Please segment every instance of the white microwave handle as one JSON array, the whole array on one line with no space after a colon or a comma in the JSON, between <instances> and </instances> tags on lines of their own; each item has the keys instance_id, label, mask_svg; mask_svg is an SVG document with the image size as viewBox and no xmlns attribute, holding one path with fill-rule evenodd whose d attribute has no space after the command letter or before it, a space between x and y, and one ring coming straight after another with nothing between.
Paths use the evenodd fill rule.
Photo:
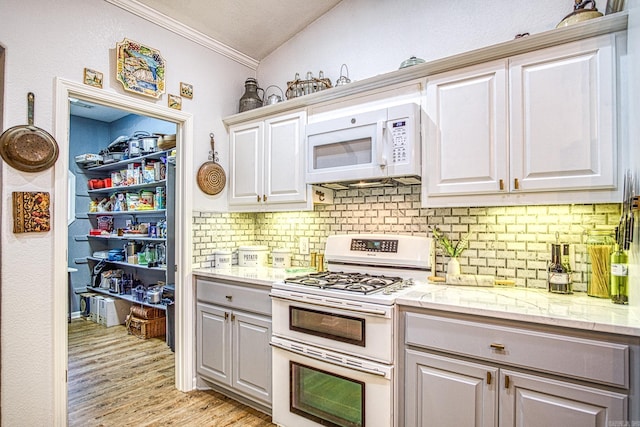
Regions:
<instances>
[{"instance_id":1,"label":"white microwave handle","mask_svg":"<svg viewBox=\"0 0 640 427\"><path fill-rule=\"evenodd\" d=\"M380 168L384 170L386 168L387 164L386 152L385 148L384 133L386 125L386 121L382 120L378 120L377 123L376 136L376 140L375 144L376 148L376 159L378 164Z\"/></svg>"}]
</instances>

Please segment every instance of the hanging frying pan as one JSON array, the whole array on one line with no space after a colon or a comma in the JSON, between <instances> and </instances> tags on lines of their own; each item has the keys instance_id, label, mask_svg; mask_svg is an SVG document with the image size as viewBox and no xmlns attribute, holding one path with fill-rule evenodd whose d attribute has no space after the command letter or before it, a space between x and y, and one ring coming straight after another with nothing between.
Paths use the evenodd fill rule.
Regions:
<instances>
[{"instance_id":1,"label":"hanging frying pan","mask_svg":"<svg viewBox=\"0 0 640 427\"><path fill-rule=\"evenodd\" d=\"M197 182L200 189L205 193L209 195L215 195L221 192L226 183L226 175L222 166L217 163L216 158L214 134L210 133L211 143L211 148L212 148L210 161L206 162L199 168L197 176Z\"/></svg>"},{"instance_id":2,"label":"hanging frying pan","mask_svg":"<svg viewBox=\"0 0 640 427\"><path fill-rule=\"evenodd\" d=\"M11 127L5 131L0 136L0 154L6 163L12 167L21 171L28 172L37 172L45 170L52 166L56 162L59 152L58 144L50 134L34 125L34 94L29 92L27 97L28 105L28 124Z\"/></svg>"}]
</instances>

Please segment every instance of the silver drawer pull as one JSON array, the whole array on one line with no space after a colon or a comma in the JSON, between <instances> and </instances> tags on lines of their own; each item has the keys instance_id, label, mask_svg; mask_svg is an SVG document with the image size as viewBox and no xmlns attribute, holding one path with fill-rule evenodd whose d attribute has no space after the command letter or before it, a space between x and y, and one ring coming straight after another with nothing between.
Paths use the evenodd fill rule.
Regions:
<instances>
[{"instance_id":1,"label":"silver drawer pull","mask_svg":"<svg viewBox=\"0 0 640 427\"><path fill-rule=\"evenodd\" d=\"M503 351L505 350L505 346L503 344L495 343L491 343L490 346L493 349L499 351Z\"/></svg>"},{"instance_id":2,"label":"silver drawer pull","mask_svg":"<svg viewBox=\"0 0 640 427\"><path fill-rule=\"evenodd\" d=\"M228 301L232 301L232 297L233 299L232 295L226 295L225 297Z\"/></svg>"}]
</instances>

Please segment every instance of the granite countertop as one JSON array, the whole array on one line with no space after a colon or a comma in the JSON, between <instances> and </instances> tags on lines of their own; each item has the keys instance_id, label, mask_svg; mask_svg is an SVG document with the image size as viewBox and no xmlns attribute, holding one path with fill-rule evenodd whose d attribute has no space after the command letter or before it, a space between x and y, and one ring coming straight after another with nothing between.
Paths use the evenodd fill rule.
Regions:
<instances>
[{"instance_id":1,"label":"granite countertop","mask_svg":"<svg viewBox=\"0 0 640 427\"><path fill-rule=\"evenodd\" d=\"M440 310L563 327L640 337L640 306L614 305L610 300L590 297L583 293L575 293L571 295L554 294L542 289L531 289L512 287L495 287L479 288L464 286L450 286L437 284L419 283L398 297L397 304L405 306Z\"/></svg>"},{"instance_id":2,"label":"granite countertop","mask_svg":"<svg viewBox=\"0 0 640 427\"><path fill-rule=\"evenodd\" d=\"M432 309L548 325L640 337L640 306L617 305L606 299L592 298L581 292L570 295L553 294L543 289L531 289L515 287L483 287L455 286L417 282L416 285L399 295L396 301L401 306ZM281 281L288 277L302 275L312 270L303 267L290 269L266 267L245 267L233 266L227 269L199 268L193 270L194 275L207 278L240 282L261 286L271 287L274 282Z\"/></svg>"}]
</instances>

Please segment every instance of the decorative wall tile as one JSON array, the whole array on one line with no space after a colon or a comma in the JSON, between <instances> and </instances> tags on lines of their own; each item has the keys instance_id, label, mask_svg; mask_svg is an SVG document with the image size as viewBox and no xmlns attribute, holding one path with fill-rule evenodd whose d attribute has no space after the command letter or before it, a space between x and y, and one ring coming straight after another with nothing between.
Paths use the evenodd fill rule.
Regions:
<instances>
[{"instance_id":1,"label":"decorative wall tile","mask_svg":"<svg viewBox=\"0 0 640 427\"><path fill-rule=\"evenodd\" d=\"M247 213L219 213L195 212L193 219L193 267L212 267L213 251L217 249L235 249L240 245L266 244L270 249L286 248L292 251L292 266L306 266L309 262L309 255L299 253L299 236L309 237L310 252L323 253L327 235L347 233L388 233L430 235L429 226L437 226L455 242L467 233L471 233L469 247L461 256L461 271L466 274L485 274L505 278L515 278L517 286L546 288L546 267L550 257L550 243L556 242L556 233L562 243L571 243L575 252L574 290L586 292L586 251L584 243L586 230L596 225L614 227L619 221L620 207L616 204L604 204L450 208L420 208L420 185L336 191L333 205L319 205L311 212ZM438 252L435 271L440 275L444 274L448 258Z\"/></svg>"}]
</instances>

